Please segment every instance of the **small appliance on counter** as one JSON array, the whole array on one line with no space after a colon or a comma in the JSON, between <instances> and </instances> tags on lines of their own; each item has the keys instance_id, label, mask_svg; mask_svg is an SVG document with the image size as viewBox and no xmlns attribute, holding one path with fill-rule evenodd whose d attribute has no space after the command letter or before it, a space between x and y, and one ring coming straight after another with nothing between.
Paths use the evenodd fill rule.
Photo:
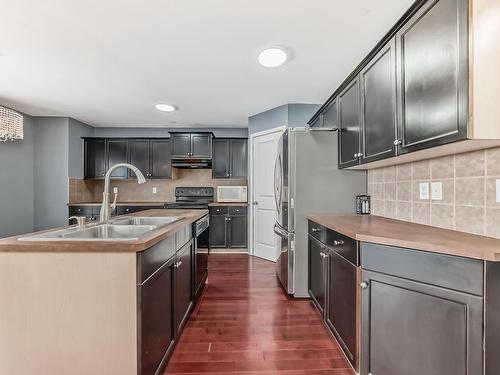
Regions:
<instances>
[{"instance_id":1,"label":"small appliance on counter","mask_svg":"<svg viewBox=\"0 0 500 375\"><path fill-rule=\"evenodd\" d=\"M247 202L247 186L217 186L217 202L228 203L243 202Z\"/></svg>"},{"instance_id":2,"label":"small appliance on counter","mask_svg":"<svg viewBox=\"0 0 500 375\"><path fill-rule=\"evenodd\" d=\"M359 214L363 215L367 215L371 213L371 199L369 195L365 194L360 194L356 196L356 213Z\"/></svg>"}]
</instances>

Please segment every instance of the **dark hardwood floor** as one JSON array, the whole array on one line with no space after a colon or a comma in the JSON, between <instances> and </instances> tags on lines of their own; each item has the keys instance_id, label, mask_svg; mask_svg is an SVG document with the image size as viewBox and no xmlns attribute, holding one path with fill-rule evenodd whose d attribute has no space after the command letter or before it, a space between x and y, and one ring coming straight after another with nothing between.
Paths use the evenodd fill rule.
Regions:
<instances>
[{"instance_id":1,"label":"dark hardwood floor","mask_svg":"<svg viewBox=\"0 0 500 375\"><path fill-rule=\"evenodd\" d=\"M164 374L249 374L314 375L318 374L354 375L337 344L331 338L310 301L289 299L280 287L274 271L274 263L245 255L231 254L212 254L209 261L209 279L205 294L188 322Z\"/></svg>"}]
</instances>

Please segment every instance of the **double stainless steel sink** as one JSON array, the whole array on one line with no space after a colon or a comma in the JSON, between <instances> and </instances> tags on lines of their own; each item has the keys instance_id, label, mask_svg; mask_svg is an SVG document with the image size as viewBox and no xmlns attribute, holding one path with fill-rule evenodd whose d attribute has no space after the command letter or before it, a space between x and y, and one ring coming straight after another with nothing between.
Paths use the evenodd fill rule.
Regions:
<instances>
[{"instance_id":1,"label":"double stainless steel sink","mask_svg":"<svg viewBox=\"0 0 500 375\"><path fill-rule=\"evenodd\" d=\"M91 224L80 227L73 227L36 234L20 238L19 241L105 241L109 240L116 241L127 241L134 240L155 230L166 226L183 218L176 217L134 217L130 217L116 218L104 223L98 224Z\"/></svg>"}]
</instances>

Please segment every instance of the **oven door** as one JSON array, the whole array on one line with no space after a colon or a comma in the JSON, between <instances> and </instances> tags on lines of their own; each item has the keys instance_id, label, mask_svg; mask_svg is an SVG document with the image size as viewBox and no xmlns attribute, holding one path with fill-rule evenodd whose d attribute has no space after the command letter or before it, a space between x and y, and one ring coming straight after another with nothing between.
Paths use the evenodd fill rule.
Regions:
<instances>
[{"instance_id":1,"label":"oven door","mask_svg":"<svg viewBox=\"0 0 500 375\"><path fill-rule=\"evenodd\" d=\"M209 217L208 215L197 221L194 225L195 242L194 273L194 289L195 301L198 300L203 290L204 285L208 276L208 267L209 245Z\"/></svg>"}]
</instances>

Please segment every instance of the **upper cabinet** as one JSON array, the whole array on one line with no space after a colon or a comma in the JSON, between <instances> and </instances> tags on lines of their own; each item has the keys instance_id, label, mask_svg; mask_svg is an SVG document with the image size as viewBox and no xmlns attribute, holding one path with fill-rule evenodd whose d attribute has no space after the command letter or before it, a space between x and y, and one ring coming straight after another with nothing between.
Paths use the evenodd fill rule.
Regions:
<instances>
[{"instance_id":1,"label":"upper cabinet","mask_svg":"<svg viewBox=\"0 0 500 375\"><path fill-rule=\"evenodd\" d=\"M360 153L359 151L360 123L360 91L359 80L356 76L338 96L339 140L339 163L341 167L347 167L359 164Z\"/></svg>"},{"instance_id":2,"label":"upper cabinet","mask_svg":"<svg viewBox=\"0 0 500 375\"><path fill-rule=\"evenodd\" d=\"M84 140L85 147L84 150L84 175L85 179L103 178L108 170L114 165L120 163L128 163L137 167L147 179L158 179L171 178L171 154L170 139L146 139L142 138L138 139L110 139L88 138ZM136 175L131 170L123 168L119 168L112 172L111 177L124 179L128 178L135 179Z\"/></svg>"},{"instance_id":3,"label":"upper cabinet","mask_svg":"<svg viewBox=\"0 0 500 375\"><path fill-rule=\"evenodd\" d=\"M339 164L341 168L366 169L425 159L500 145L500 127L498 123L500 112L499 100L500 74L500 50L496 44L500 38L500 28L491 28L488 15L500 13L500 3L483 0L420 0L415 2L383 39L350 75L311 119L309 123L311 128L339 128Z\"/></svg>"},{"instance_id":4,"label":"upper cabinet","mask_svg":"<svg viewBox=\"0 0 500 375\"><path fill-rule=\"evenodd\" d=\"M396 155L396 148L395 144L396 134L396 60L395 41L392 40L372 59L360 73L361 97L361 121L362 125L361 138L361 161L365 163Z\"/></svg>"},{"instance_id":5,"label":"upper cabinet","mask_svg":"<svg viewBox=\"0 0 500 375\"><path fill-rule=\"evenodd\" d=\"M247 139L236 139L221 138L213 140L213 151L212 174L213 178L222 178L245 179L247 178Z\"/></svg>"},{"instance_id":6,"label":"upper cabinet","mask_svg":"<svg viewBox=\"0 0 500 375\"><path fill-rule=\"evenodd\" d=\"M467 138L468 94L468 65L467 2L462 0L441 0L427 2L401 29L396 35L398 55L398 81L400 89L399 103L400 111L399 131L400 151L407 152Z\"/></svg>"},{"instance_id":7,"label":"upper cabinet","mask_svg":"<svg viewBox=\"0 0 500 375\"><path fill-rule=\"evenodd\" d=\"M172 158L177 159L212 159L212 133L171 133L172 151Z\"/></svg>"}]
</instances>

